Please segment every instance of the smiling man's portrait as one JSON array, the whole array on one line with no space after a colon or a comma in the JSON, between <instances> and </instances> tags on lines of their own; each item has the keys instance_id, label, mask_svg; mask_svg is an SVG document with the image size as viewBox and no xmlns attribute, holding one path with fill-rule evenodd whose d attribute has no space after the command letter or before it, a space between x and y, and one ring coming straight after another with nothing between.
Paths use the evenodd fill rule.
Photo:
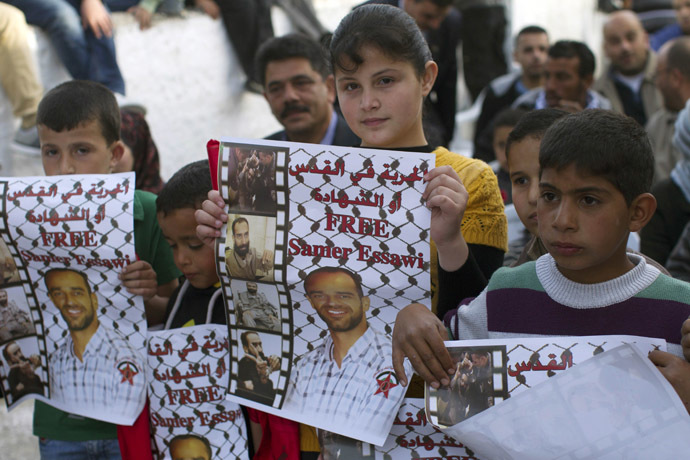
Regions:
<instances>
[{"instance_id":1,"label":"smiling man's portrait","mask_svg":"<svg viewBox=\"0 0 690 460\"><path fill-rule=\"evenodd\" d=\"M49 358L51 399L86 409L103 410L109 407L117 407L120 412L135 412L145 394L145 379L140 355L121 334L101 322L98 315L98 296L91 288L88 277L82 272L66 268L50 269L43 277L50 299L59 312L69 333L56 346Z\"/></svg>"},{"instance_id":2,"label":"smiling man's portrait","mask_svg":"<svg viewBox=\"0 0 690 460\"><path fill-rule=\"evenodd\" d=\"M371 327L366 318L370 305L370 298L364 295L360 277L349 270L341 267L321 267L310 272L304 279L304 290L311 306L328 329L328 334L313 350L302 355L293 366L284 409L333 418L335 424L339 421L355 420L362 425L362 429L379 427L385 424L385 419L396 411L404 390L392 368L392 348L390 336Z\"/></svg>"}]
</instances>

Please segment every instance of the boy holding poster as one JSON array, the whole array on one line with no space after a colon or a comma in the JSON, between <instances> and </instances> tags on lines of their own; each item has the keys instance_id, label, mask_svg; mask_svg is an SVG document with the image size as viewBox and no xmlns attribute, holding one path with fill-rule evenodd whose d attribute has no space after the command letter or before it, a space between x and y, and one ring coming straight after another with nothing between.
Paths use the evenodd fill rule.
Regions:
<instances>
[{"instance_id":1,"label":"boy holding poster","mask_svg":"<svg viewBox=\"0 0 690 460\"><path fill-rule=\"evenodd\" d=\"M200 160L184 166L173 175L161 191L156 200L157 218L164 237L172 249L175 264L185 277L184 283L171 296L165 315L165 329L184 327L210 323L217 324L226 324L226 314L219 279L217 274L213 249L205 245L196 237L194 214L201 206L212 186L208 160Z\"/></svg>"},{"instance_id":2,"label":"boy holding poster","mask_svg":"<svg viewBox=\"0 0 690 460\"><path fill-rule=\"evenodd\" d=\"M71 81L62 84L47 93L39 105L37 120L44 172L49 176L72 174L109 174L124 152L120 136L120 115L116 100L108 89L97 83L82 81ZM173 263L170 248L163 238L155 218L155 196L147 192L136 191L134 201L134 219L135 249L139 260L125 267L119 275L122 285L132 294L143 296L148 320L154 324L161 321L168 298L176 287L179 274ZM39 445L42 459L73 458L96 450L102 458L121 458L115 425L67 413L37 400L34 412L34 434L40 438Z\"/></svg>"},{"instance_id":3,"label":"boy holding poster","mask_svg":"<svg viewBox=\"0 0 690 460\"><path fill-rule=\"evenodd\" d=\"M602 110L588 110L561 118L547 130L541 143L539 156L540 176L537 218L539 235L549 253L536 260L511 269L500 269L491 279L488 286L476 299L448 314L444 321L456 339L473 339L560 335L567 336L624 334L663 338L672 353L681 356L681 338L678 326L690 315L690 286L662 274L641 256L625 252L630 231L638 231L648 222L657 204L650 192L654 159L645 131L630 118ZM395 330L407 334L427 311L411 306L398 314ZM436 388L448 375L428 371L439 367L437 363L421 368L414 350L406 353L421 376ZM446 351L438 331L423 332L425 342L434 344L427 362L445 358ZM395 365L401 367L402 353L399 349Z\"/></svg>"}]
</instances>

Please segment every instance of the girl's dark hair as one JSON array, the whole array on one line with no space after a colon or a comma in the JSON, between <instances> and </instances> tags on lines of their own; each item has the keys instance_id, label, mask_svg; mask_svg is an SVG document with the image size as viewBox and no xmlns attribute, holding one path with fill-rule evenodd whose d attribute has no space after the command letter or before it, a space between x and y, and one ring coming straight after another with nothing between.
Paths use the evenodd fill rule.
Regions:
<instances>
[{"instance_id":1,"label":"girl's dark hair","mask_svg":"<svg viewBox=\"0 0 690 460\"><path fill-rule=\"evenodd\" d=\"M133 166L132 170L136 173L136 189L148 191L156 194L160 192L163 187L164 183L160 175L160 163L158 149L152 137L149 126L143 114L135 110L127 109L120 109L121 121L121 140L130 148L133 158Z\"/></svg>"},{"instance_id":2,"label":"girl's dark hair","mask_svg":"<svg viewBox=\"0 0 690 460\"><path fill-rule=\"evenodd\" d=\"M334 70L338 69L346 73L354 72L363 62L360 52L364 46L374 46L388 57L396 61L410 62L419 76L424 75L426 63L432 59L432 54L424 37L412 17L401 9L390 5L372 4L358 7L343 18L333 35L330 44L331 63Z\"/></svg>"}]
</instances>

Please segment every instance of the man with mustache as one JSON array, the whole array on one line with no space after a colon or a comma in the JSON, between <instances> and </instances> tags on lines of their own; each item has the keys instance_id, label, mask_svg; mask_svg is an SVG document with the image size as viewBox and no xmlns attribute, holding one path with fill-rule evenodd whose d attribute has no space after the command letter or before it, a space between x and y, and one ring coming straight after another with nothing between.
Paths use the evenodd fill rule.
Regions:
<instances>
[{"instance_id":1,"label":"man with mustache","mask_svg":"<svg viewBox=\"0 0 690 460\"><path fill-rule=\"evenodd\" d=\"M251 331L246 331L241 334L240 338L245 355L239 362L238 369L238 376L239 384L236 394L241 397L266 404L272 404L275 394L273 383L270 379L270 374L276 371L280 368L280 358L276 355L266 356L263 351L263 347L261 338L257 332Z\"/></svg>"},{"instance_id":2,"label":"man with mustache","mask_svg":"<svg viewBox=\"0 0 690 460\"><path fill-rule=\"evenodd\" d=\"M3 348L3 356L9 367L8 380L12 402L16 402L20 398L25 395L31 393L43 394L43 385L39 376L35 374L34 370L40 367L40 359L37 354L32 355L28 358L25 357L19 345L15 341L11 341Z\"/></svg>"},{"instance_id":3,"label":"man with mustache","mask_svg":"<svg viewBox=\"0 0 690 460\"><path fill-rule=\"evenodd\" d=\"M109 407L130 408L136 413L141 399L145 397L145 380L140 353L133 349L127 340L115 331L101 324L97 315L98 301L96 293L91 290L86 274L67 268L50 269L43 277L49 297L60 313L68 329L69 333L50 356L49 362L51 399L60 402L66 407L79 407L83 409L104 410Z\"/></svg>"},{"instance_id":4,"label":"man with mustache","mask_svg":"<svg viewBox=\"0 0 690 460\"><path fill-rule=\"evenodd\" d=\"M392 348L390 336L373 329L365 318L370 305L369 297L363 295L361 281L357 275L343 267L321 267L309 273L304 280L304 290L311 305L319 316L326 324L329 333L324 340L311 351L301 356L293 367L284 408L304 415L332 419L335 426L356 421L361 430L376 429L385 423L388 417L394 415L405 390L392 368Z\"/></svg>"},{"instance_id":5,"label":"man with mustache","mask_svg":"<svg viewBox=\"0 0 690 460\"><path fill-rule=\"evenodd\" d=\"M234 278L240 278L250 280L255 280L265 278L273 278L270 276L273 266L273 251L265 250L259 258L254 247L250 247L249 224L246 218L242 217L238 217L232 222L231 227L233 238L233 249L227 248L225 253L225 257L229 275Z\"/></svg>"},{"instance_id":6,"label":"man with mustache","mask_svg":"<svg viewBox=\"0 0 690 460\"><path fill-rule=\"evenodd\" d=\"M250 327L272 330L277 332L280 331L280 321L278 309L270 303L265 294L258 292L258 286L256 282L246 282L246 291L239 292L235 300L237 308L242 312L238 317L240 324Z\"/></svg>"},{"instance_id":7,"label":"man with mustache","mask_svg":"<svg viewBox=\"0 0 690 460\"><path fill-rule=\"evenodd\" d=\"M610 101L591 89L595 67L595 59L593 54L586 44L577 41L567 40L561 40L552 45L549 49L544 71L544 87L529 91L514 101L512 108L541 109L548 107L557 108L571 112L578 112L584 109L597 108L611 110L611 105Z\"/></svg>"},{"instance_id":8,"label":"man with mustache","mask_svg":"<svg viewBox=\"0 0 690 460\"><path fill-rule=\"evenodd\" d=\"M359 145L360 141L352 132L341 115L334 108L335 96L335 83L323 48L316 41L301 35L291 34L269 40L262 45L256 56L257 73L264 88L264 96L269 104L272 112L285 129L267 137L267 139L341 146L350 146Z\"/></svg>"},{"instance_id":9,"label":"man with mustache","mask_svg":"<svg viewBox=\"0 0 690 460\"><path fill-rule=\"evenodd\" d=\"M27 335L35 334L35 329L27 312L19 308L13 300L9 300L8 295L6 290L0 288L0 341L4 342Z\"/></svg>"},{"instance_id":10,"label":"man with mustache","mask_svg":"<svg viewBox=\"0 0 690 460\"><path fill-rule=\"evenodd\" d=\"M604 44L604 51L610 62L609 66L594 84L593 89L599 92L611 101L614 110L632 117L644 126L650 116L660 108L662 103L661 94L655 85L656 63L656 57L649 45L649 38L638 17L634 12L627 10L622 10L610 14L603 28Z\"/></svg>"}]
</instances>

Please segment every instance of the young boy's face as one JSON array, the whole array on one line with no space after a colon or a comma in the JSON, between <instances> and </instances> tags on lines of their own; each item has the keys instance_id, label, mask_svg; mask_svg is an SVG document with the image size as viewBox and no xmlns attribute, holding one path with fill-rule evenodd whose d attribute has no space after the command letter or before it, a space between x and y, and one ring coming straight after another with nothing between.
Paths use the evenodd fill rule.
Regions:
<instances>
[{"instance_id":1,"label":"young boy's face","mask_svg":"<svg viewBox=\"0 0 690 460\"><path fill-rule=\"evenodd\" d=\"M538 201L538 224L539 236L550 254L554 257L560 272L572 281L588 284L604 282L620 276L632 268L626 254L626 246L632 222L631 208L626 202L622 193L607 180L602 177L579 173L573 164L560 171L549 168L543 170L539 184L540 194Z\"/></svg>"},{"instance_id":2,"label":"young boy's face","mask_svg":"<svg viewBox=\"0 0 690 460\"><path fill-rule=\"evenodd\" d=\"M116 141L109 146L103 136L99 122L94 120L83 123L71 130L66 130L59 132L54 131L44 125L39 125L38 130L41 147L41 154L44 171L47 176L75 174L107 174L112 172L114 166L122 156L123 146L121 141Z\"/></svg>"},{"instance_id":3,"label":"young boy's face","mask_svg":"<svg viewBox=\"0 0 690 460\"><path fill-rule=\"evenodd\" d=\"M512 142L508 159L508 167L512 188L512 197L516 212L525 227L534 236L538 236L537 219L537 200L539 196L539 150L541 139L529 136L517 142Z\"/></svg>"},{"instance_id":4,"label":"young boy's face","mask_svg":"<svg viewBox=\"0 0 690 460\"><path fill-rule=\"evenodd\" d=\"M505 149L508 136L514 127L512 126L499 126L494 129L493 142L493 147L496 158L501 167L504 171L508 171L508 166L507 162Z\"/></svg>"},{"instance_id":5,"label":"young boy's face","mask_svg":"<svg viewBox=\"0 0 690 460\"><path fill-rule=\"evenodd\" d=\"M196 236L196 222L194 217L195 209L189 208L182 208L173 211L166 215L159 212L157 216L159 225L166 240L172 249L175 263L194 288L203 289L211 287L219 280L216 271L213 248L207 246Z\"/></svg>"}]
</instances>

